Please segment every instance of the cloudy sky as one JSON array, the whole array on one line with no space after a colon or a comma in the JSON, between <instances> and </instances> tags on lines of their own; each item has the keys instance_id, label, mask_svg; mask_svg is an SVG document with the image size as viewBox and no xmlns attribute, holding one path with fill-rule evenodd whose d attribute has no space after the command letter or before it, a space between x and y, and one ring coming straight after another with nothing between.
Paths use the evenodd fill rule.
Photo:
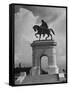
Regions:
<instances>
[{"instance_id":1,"label":"cloudy sky","mask_svg":"<svg viewBox=\"0 0 69 90\"><path fill-rule=\"evenodd\" d=\"M49 27L50 28L51 28L55 31L56 35L53 38L56 40L57 44L57 62L58 66L63 66L65 69L66 57L66 8L62 8L48 7L28 6L22 6L16 5L15 8L15 65L17 66L20 61L22 64L23 65L31 66L32 64L32 49L30 45L33 41L33 40L37 40L36 39L34 35L35 34L33 28L32 28L34 24L36 24L40 25L41 23L41 19L44 19L47 23Z\"/></svg>"}]
</instances>

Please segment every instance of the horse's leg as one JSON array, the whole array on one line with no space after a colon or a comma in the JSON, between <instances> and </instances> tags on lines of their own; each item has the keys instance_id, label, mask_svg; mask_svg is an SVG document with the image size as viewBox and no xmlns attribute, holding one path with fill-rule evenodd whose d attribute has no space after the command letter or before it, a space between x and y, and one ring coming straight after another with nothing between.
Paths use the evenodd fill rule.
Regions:
<instances>
[{"instance_id":1,"label":"horse's leg","mask_svg":"<svg viewBox=\"0 0 69 90\"><path fill-rule=\"evenodd\" d=\"M52 35L50 33L51 39L52 41Z\"/></svg>"},{"instance_id":2,"label":"horse's leg","mask_svg":"<svg viewBox=\"0 0 69 90\"><path fill-rule=\"evenodd\" d=\"M43 38L45 35L46 34L43 34Z\"/></svg>"},{"instance_id":3,"label":"horse's leg","mask_svg":"<svg viewBox=\"0 0 69 90\"><path fill-rule=\"evenodd\" d=\"M39 36L39 41L40 39L40 34Z\"/></svg>"},{"instance_id":4,"label":"horse's leg","mask_svg":"<svg viewBox=\"0 0 69 90\"><path fill-rule=\"evenodd\" d=\"M36 38L38 38L37 34L39 33L35 33Z\"/></svg>"},{"instance_id":5,"label":"horse's leg","mask_svg":"<svg viewBox=\"0 0 69 90\"><path fill-rule=\"evenodd\" d=\"M40 35L40 40L41 38L41 33Z\"/></svg>"},{"instance_id":6,"label":"horse's leg","mask_svg":"<svg viewBox=\"0 0 69 90\"><path fill-rule=\"evenodd\" d=\"M44 39L48 40L47 39L49 36L49 34L46 35L48 36Z\"/></svg>"},{"instance_id":7,"label":"horse's leg","mask_svg":"<svg viewBox=\"0 0 69 90\"><path fill-rule=\"evenodd\" d=\"M41 38L41 34L39 34L39 41Z\"/></svg>"}]
</instances>

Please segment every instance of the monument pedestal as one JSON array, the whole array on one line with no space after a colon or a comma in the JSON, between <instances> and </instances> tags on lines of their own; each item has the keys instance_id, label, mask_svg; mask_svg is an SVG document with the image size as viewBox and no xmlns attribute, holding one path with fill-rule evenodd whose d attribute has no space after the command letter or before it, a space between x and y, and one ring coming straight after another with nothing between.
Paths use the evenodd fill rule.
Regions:
<instances>
[{"instance_id":1,"label":"monument pedestal","mask_svg":"<svg viewBox=\"0 0 69 90\"><path fill-rule=\"evenodd\" d=\"M59 70L56 63L56 42L53 40L42 40L38 41L39 40L35 41L31 44L32 48L32 61L33 59L32 64L33 64L31 72L32 75L40 75L41 67L41 57L43 56L47 56L48 58L48 74L58 74L59 72Z\"/></svg>"},{"instance_id":2,"label":"monument pedestal","mask_svg":"<svg viewBox=\"0 0 69 90\"><path fill-rule=\"evenodd\" d=\"M59 68L56 66L58 65L54 66L48 66L48 74L58 74L59 72Z\"/></svg>"},{"instance_id":3,"label":"monument pedestal","mask_svg":"<svg viewBox=\"0 0 69 90\"><path fill-rule=\"evenodd\" d=\"M36 66L34 67L32 67L30 74L33 76L40 75L40 67Z\"/></svg>"}]
</instances>

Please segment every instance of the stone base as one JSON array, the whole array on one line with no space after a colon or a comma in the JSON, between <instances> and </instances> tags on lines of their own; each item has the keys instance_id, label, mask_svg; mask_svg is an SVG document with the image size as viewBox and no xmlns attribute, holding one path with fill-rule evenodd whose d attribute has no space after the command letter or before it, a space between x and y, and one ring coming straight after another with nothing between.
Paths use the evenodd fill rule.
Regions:
<instances>
[{"instance_id":1,"label":"stone base","mask_svg":"<svg viewBox=\"0 0 69 90\"><path fill-rule=\"evenodd\" d=\"M33 61L32 62L33 66L31 70L31 75L35 76L33 75L37 76L35 75L40 75L40 74L41 68L40 70L41 64L41 58L44 56L48 57L48 66L49 64L48 70L48 74L58 74L59 72L59 70L56 64L56 47L57 43L53 40L39 40L41 41L37 40L38 41L34 41L31 45L33 51L32 52L32 57Z\"/></svg>"},{"instance_id":2,"label":"stone base","mask_svg":"<svg viewBox=\"0 0 69 90\"><path fill-rule=\"evenodd\" d=\"M59 68L56 66L48 66L48 74L52 75L53 74L58 74L59 72ZM40 67L34 66L36 67L33 67L30 71L30 75L33 76L40 75Z\"/></svg>"},{"instance_id":3,"label":"stone base","mask_svg":"<svg viewBox=\"0 0 69 90\"><path fill-rule=\"evenodd\" d=\"M35 67L37 66L33 67L30 71L30 73L32 76L36 75L34 76L39 75L40 75L40 67Z\"/></svg>"},{"instance_id":4,"label":"stone base","mask_svg":"<svg viewBox=\"0 0 69 90\"><path fill-rule=\"evenodd\" d=\"M59 68L56 66L49 66L48 69L48 74L58 74L59 72Z\"/></svg>"},{"instance_id":5,"label":"stone base","mask_svg":"<svg viewBox=\"0 0 69 90\"><path fill-rule=\"evenodd\" d=\"M32 44L31 45L32 47L37 46L37 47L42 46L40 47L45 46L56 46L58 44L53 40L39 40L41 41L37 40L35 42L34 40Z\"/></svg>"}]
</instances>

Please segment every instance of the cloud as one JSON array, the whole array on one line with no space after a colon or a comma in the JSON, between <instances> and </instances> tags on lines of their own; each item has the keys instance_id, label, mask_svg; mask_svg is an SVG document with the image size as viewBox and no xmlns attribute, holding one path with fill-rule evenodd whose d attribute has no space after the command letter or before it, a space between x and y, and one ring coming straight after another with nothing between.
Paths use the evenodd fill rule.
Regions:
<instances>
[{"instance_id":1,"label":"cloud","mask_svg":"<svg viewBox=\"0 0 69 90\"><path fill-rule=\"evenodd\" d=\"M34 36L33 38L34 34L33 36L34 32L32 28L34 24L35 24L38 17L33 15L34 14L30 11L22 8L20 8L19 12L15 13L15 54L16 56L14 57L19 57L14 60L18 61L18 58L20 62L29 63L30 62L31 64L32 60L31 62L31 56L32 58L31 54L32 55L31 50L31 49L30 45L33 40ZM26 60L30 59L29 61Z\"/></svg>"},{"instance_id":2,"label":"cloud","mask_svg":"<svg viewBox=\"0 0 69 90\"><path fill-rule=\"evenodd\" d=\"M51 22L50 23L53 21L54 21L59 17L61 17L64 12L65 14L66 8L61 8L57 7L59 8L55 7L51 7L45 6L46 7L40 6L42 7L38 6L34 6L20 5L16 5L15 8L15 12L19 11L20 8L24 8L29 11L33 13L34 16L39 16L38 21L37 19L37 23L40 23L40 21L42 18L46 20L47 23Z\"/></svg>"},{"instance_id":3,"label":"cloud","mask_svg":"<svg viewBox=\"0 0 69 90\"><path fill-rule=\"evenodd\" d=\"M37 19L37 23L40 23L41 21L41 19L43 19L48 23L50 23L54 21L59 17L61 17L64 12L65 12L66 8L61 8L51 7L47 7L46 5L46 7L32 6L23 6L23 8L26 8L28 10L32 11L32 12L35 16L39 16L38 21Z\"/></svg>"}]
</instances>

